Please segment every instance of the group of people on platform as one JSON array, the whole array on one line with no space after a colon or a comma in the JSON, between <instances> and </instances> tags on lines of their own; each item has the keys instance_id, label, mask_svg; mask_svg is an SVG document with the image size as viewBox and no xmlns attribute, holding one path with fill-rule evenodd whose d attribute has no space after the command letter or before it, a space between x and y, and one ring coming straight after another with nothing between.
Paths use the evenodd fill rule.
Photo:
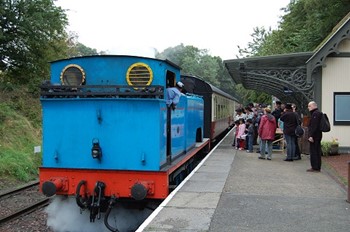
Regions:
<instances>
[{"instance_id":1,"label":"group of people on platform","mask_svg":"<svg viewBox=\"0 0 350 232\"><path fill-rule=\"evenodd\" d=\"M259 154L258 159L271 160L272 158L273 141L276 140L276 130L280 130L286 143L286 148L287 154L284 161L290 162L301 159L301 154L298 142L299 138L295 131L298 125L301 125L302 121L302 115L297 111L297 107L295 104L291 103L284 104L277 100L273 112L270 107L263 104L257 104L249 103L246 107L236 109L235 124L233 131L234 135L233 146L239 150L245 150L249 153L253 152L253 144L259 144L257 152ZM310 158L311 168L306 171L311 172L319 172L321 169L321 145L322 133L319 128L322 113L318 110L316 102L312 101L307 105L311 115L308 127L308 140L310 144Z\"/></svg>"}]
</instances>

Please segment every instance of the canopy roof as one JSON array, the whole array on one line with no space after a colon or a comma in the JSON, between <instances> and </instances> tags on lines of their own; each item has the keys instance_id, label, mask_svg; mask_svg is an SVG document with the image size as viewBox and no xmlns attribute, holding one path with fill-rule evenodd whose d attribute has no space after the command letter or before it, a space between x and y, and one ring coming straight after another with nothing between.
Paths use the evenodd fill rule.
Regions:
<instances>
[{"instance_id":1,"label":"canopy roof","mask_svg":"<svg viewBox=\"0 0 350 232\"><path fill-rule=\"evenodd\" d=\"M245 88L262 91L275 96L285 102L293 102L300 106L306 105L312 99L313 93L313 83L307 83L306 79L307 79L306 61L313 55L313 52L305 52L301 53L296 53L290 54L259 57L254 57L239 59L226 60L224 63L229 72L230 75L236 83L241 83Z\"/></svg>"},{"instance_id":2,"label":"canopy roof","mask_svg":"<svg viewBox=\"0 0 350 232\"><path fill-rule=\"evenodd\" d=\"M334 28L333 30L316 49L314 52L308 52L279 55L260 57L255 57L227 60L224 63L230 75L235 82L241 84L246 88L265 92L274 96L285 102L289 102L297 104L305 112L307 103L312 100L320 100L322 99L314 99L321 96L320 79L316 77L321 75L319 69L323 66L327 56L342 56L339 50L339 46L342 41L346 39L350 39L350 11ZM348 57L348 54L343 55Z\"/></svg>"}]
</instances>

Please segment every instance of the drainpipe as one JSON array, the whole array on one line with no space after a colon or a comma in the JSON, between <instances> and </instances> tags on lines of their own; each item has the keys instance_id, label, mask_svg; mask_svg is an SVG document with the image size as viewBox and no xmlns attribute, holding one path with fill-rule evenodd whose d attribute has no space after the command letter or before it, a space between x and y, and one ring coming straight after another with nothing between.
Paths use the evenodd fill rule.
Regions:
<instances>
[{"instance_id":1,"label":"drainpipe","mask_svg":"<svg viewBox=\"0 0 350 232\"><path fill-rule=\"evenodd\" d=\"M348 163L348 193L347 202L350 203L350 160Z\"/></svg>"}]
</instances>

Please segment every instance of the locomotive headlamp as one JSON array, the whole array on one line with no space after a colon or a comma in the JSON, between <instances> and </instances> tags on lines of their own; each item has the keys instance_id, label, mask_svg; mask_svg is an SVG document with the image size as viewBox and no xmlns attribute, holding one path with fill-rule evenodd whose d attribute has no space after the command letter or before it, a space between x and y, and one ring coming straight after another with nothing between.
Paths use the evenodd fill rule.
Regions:
<instances>
[{"instance_id":1,"label":"locomotive headlamp","mask_svg":"<svg viewBox=\"0 0 350 232\"><path fill-rule=\"evenodd\" d=\"M78 65L73 64L69 64L71 65L66 66L61 73L60 80L61 78L61 82L63 85L78 86L79 86L85 83L85 73L83 69Z\"/></svg>"},{"instance_id":2,"label":"locomotive headlamp","mask_svg":"<svg viewBox=\"0 0 350 232\"><path fill-rule=\"evenodd\" d=\"M96 159L100 160L102 156L102 148L100 147L99 140L97 139L93 139L92 142L93 146L92 147L91 153L93 158Z\"/></svg>"}]
</instances>

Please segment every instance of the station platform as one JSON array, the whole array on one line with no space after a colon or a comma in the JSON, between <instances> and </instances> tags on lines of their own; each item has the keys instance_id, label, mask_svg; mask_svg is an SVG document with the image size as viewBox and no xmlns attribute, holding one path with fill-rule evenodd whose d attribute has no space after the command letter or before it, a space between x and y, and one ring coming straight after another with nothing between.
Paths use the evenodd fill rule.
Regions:
<instances>
[{"instance_id":1,"label":"station platform","mask_svg":"<svg viewBox=\"0 0 350 232\"><path fill-rule=\"evenodd\" d=\"M347 193L325 172L315 173L305 172L310 166L309 156L302 156L301 160L290 162L283 161L286 155L282 152L274 152L271 161L258 159L258 154L236 150L231 146L232 140L231 132L224 139L178 187L162 203L139 228L137 231L182 231L243 232L253 231L266 232L276 231L291 232L297 231L314 232L326 231L339 232L350 231L350 204L346 201Z\"/></svg>"}]
</instances>

